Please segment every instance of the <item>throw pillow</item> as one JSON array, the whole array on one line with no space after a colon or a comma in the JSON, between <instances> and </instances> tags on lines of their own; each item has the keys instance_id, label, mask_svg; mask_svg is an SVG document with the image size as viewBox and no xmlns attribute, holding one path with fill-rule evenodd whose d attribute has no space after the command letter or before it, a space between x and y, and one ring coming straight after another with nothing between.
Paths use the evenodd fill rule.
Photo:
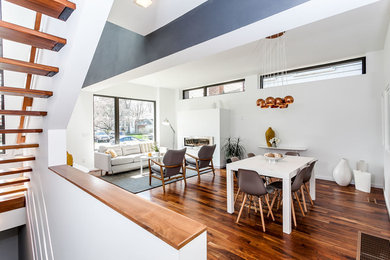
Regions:
<instances>
[{"instance_id":1,"label":"throw pillow","mask_svg":"<svg viewBox=\"0 0 390 260\"><path fill-rule=\"evenodd\" d=\"M118 156L116 152L112 149L107 149L105 153L108 154L110 154L112 158L116 158Z\"/></svg>"}]
</instances>

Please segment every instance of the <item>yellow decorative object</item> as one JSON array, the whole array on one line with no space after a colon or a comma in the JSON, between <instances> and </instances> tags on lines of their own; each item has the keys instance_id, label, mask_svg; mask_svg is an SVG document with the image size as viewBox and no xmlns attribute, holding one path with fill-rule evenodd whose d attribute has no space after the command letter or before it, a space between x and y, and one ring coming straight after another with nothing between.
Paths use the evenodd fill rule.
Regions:
<instances>
[{"instance_id":1,"label":"yellow decorative object","mask_svg":"<svg viewBox=\"0 0 390 260\"><path fill-rule=\"evenodd\" d=\"M265 136L268 148L269 147L273 146L272 145L270 142L271 139L275 137L275 133L273 129L270 126L265 133Z\"/></svg>"},{"instance_id":2,"label":"yellow decorative object","mask_svg":"<svg viewBox=\"0 0 390 260\"><path fill-rule=\"evenodd\" d=\"M73 156L69 153L67 151L67 165L72 166L73 166Z\"/></svg>"},{"instance_id":3,"label":"yellow decorative object","mask_svg":"<svg viewBox=\"0 0 390 260\"><path fill-rule=\"evenodd\" d=\"M112 149L107 149L105 153L108 154L110 154L112 158L116 158L118 156L116 152Z\"/></svg>"}]
</instances>

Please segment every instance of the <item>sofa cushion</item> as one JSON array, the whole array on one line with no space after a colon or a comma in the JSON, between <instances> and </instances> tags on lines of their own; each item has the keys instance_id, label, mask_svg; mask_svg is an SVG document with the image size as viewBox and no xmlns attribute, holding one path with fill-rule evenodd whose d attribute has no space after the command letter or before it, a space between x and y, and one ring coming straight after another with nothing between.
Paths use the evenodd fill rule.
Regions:
<instances>
[{"instance_id":1,"label":"sofa cushion","mask_svg":"<svg viewBox=\"0 0 390 260\"><path fill-rule=\"evenodd\" d=\"M153 152L153 143L151 142L143 142L145 143L140 143L141 154L142 153L146 153Z\"/></svg>"},{"instance_id":2,"label":"sofa cushion","mask_svg":"<svg viewBox=\"0 0 390 260\"><path fill-rule=\"evenodd\" d=\"M134 162L134 158L133 158L130 156L119 156L115 158L113 158L111 159L111 163L112 165L116 165L129 164Z\"/></svg>"},{"instance_id":3,"label":"sofa cushion","mask_svg":"<svg viewBox=\"0 0 390 260\"><path fill-rule=\"evenodd\" d=\"M122 147L122 152L124 156L133 154L137 154L141 153L139 144L135 144L131 145L124 145L120 146Z\"/></svg>"},{"instance_id":4,"label":"sofa cushion","mask_svg":"<svg viewBox=\"0 0 390 260\"><path fill-rule=\"evenodd\" d=\"M132 158L134 163L140 162L140 160L141 154L133 154L125 156L131 158Z\"/></svg>"}]
</instances>

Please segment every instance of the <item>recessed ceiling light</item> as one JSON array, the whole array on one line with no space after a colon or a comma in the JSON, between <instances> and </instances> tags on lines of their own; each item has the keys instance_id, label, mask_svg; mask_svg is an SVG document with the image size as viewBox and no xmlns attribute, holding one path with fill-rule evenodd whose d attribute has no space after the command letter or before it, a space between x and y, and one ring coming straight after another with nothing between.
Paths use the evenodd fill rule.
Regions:
<instances>
[{"instance_id":1,"label":"recessed ceiling light","mask_svg":"<svg viewBox=\"0 0 390 260\"><path fill-rule=\"evenodd\" d=\"M134 0L135 3L140 6L145 8L149 7L152 3L152 0Z\"/></svg>"}]
</instances>

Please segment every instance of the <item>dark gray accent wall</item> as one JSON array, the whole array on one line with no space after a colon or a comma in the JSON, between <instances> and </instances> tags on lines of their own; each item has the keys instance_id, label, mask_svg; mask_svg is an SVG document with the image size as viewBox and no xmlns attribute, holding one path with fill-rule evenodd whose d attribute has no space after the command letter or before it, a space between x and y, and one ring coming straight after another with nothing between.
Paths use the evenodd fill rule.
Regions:
<instances>
[{"instance_id":1,"label":"dark gray accent wall","mask_svg":"<svg viewBox=\"0 0 390 260\"><path fill-rule=\"evenodd\" d=\"M175 20L144 37L114 24L107 22L98 45L83 86L88 86L135 68L219 36L286 10L308 1L309 0L209 0Z\"/></svg>"}]
</instances>

